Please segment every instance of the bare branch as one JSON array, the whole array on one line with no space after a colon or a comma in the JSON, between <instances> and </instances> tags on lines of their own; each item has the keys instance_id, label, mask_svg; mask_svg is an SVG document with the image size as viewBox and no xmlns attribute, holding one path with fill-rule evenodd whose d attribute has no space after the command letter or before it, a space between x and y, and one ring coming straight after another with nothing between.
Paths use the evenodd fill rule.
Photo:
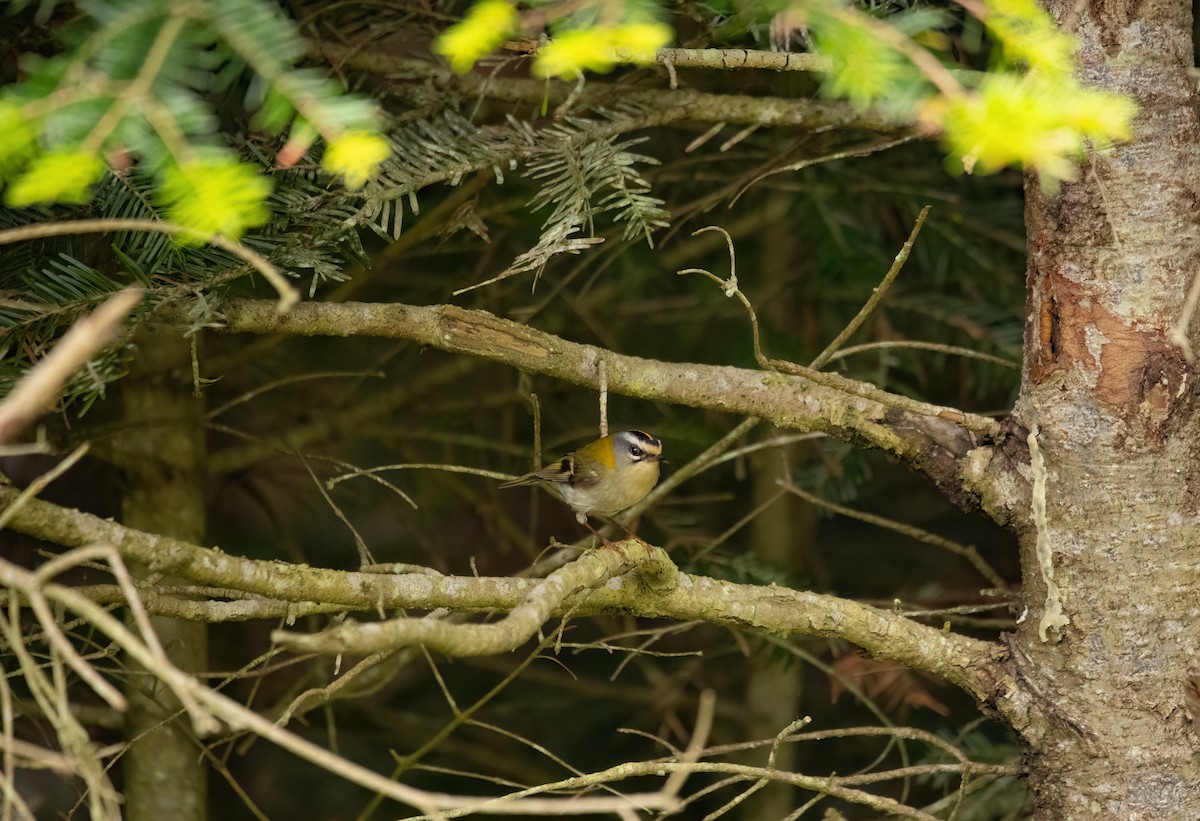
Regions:
<instances>
[{"instance_id":1,"label":"bare branch","mask_svg":"<svg viewBox=\"0 0 1200 821\"><path fill-rule=\"evenodd\" d=\"M718 70L753 70L829 72L833 66L832 60L826 56L804 52L772 51L738 48L725 49L715 48L660 48L655 51L654 62L665 67L685 68L704 68ZM505 51L521 53L534 53L540 45L534 40L504 42L502 46ZM635 63L645 62L637 57L631 56L628 50L618 48L615 53L624 61Z\"/></svg>"},{"instance_id":2,"label":"bare branch","mask_svg":"<svg viewBox=\"0 0 1200 821\"><path fill-rule=\"evenodd\" d=\"M861 783L862 779L812 776L753 766L721 762L631 762L600 771L541 785L498 798L484 799L463 796L440 804L442 817L453 818L479 813L514 815L575 815L617 811L616 802L632 803L636 808L664 810L674 807L662 792L623 795L618 798L584 796L561 799L538 799L533 797L550 791L575 790L637 777L680 773L710 773L731 774L746 782L761 779L781 782L809 791L864 805L893 816L924 821L938 821L936 817L892 799L851 788L848 783ZM930 765L878 774L877 780L913 774L957 773L1012 774L1013 768L1008 765L973 764L968 768L957 765ZM408 818L403 821L424 821L438 817L434 814Z\"/></svg>"},{"instance_id":3,"label":"bare branch","mask_svg":"<svg viewBox=\"0 0 1200 821\"><path fill-rule=\"evenodd\" d=\"M879 448L903 460L935 481L943 492L962 505L975 505L976 496L964 492L958 470L965 454L999 436L1003 428L995 420L949 408L911 400L841 376L806 369L803 375L774 373L724 366L664 362L622 355L594 346L574 343L486 312L449 306L349 303L303 303L286 315L279 315L270 301L232 300L225 309L226 331L317 336L371 336L408 339L445 350L475 356L594 388L600 386L598 362L605 361L608 391L658 401L665 401L766 419L779 427L822 432L858 444Z\"/></svg>"},{"instance_id":4,"label":"bare branch","mask_svg":"<svg viewBox=\"0 0 1200 821\"><path fill-rule=\"evenodd\" d=\"M921 528L831 502L805 490L790 482L777 479L777 483L786 492L796 496L818 507L899 533L915 540L929 544L964 558L997 590L1008 590L1008 584L1000 574L981 556L973 545L964 545L937 535Z\"/></svg>"},{"instance_id":5,"label":"bare branch","mask_svg":"<svg viewBox=\"0 0 1200 821\"><path fill-rule=\"evenodd\" d=\"M203 722L215 726L218 721L235 728L244 728L341 777L425 812L437 807L432 794L393 782L362 766L349 761L285 730L233 700L205 686L164 659L160 658L117 619L100 607L66 587L55 584L40 584L35 575L0 558L0 583L19 591L26 596L42 595L48 600L81 616L108 636L128 654L172 690L203 709Z\"/></svg>"},{"instance_id":6,"label":"bare branch","mask_svg":"<svg viewBox=\"0 0 1200 821\"><path fill-rule=\"evenodd\" d=\"M713 49L661 48L655 52L655 62L661 65L671 64L677 68L707 68L721 70L744 69L756 69L776 71L803 71L826 72L832 68L832 61L826 56L803 52L770 51L747 49Z\"/></svg>"},{"instance_id":7,"label":"bare branch","mask_svg":"<svg viewBox=\"0 0 1200 821\"><path fill-rule=\"evenodd\" d=\"M899 274L908 258L932 206L925 205L922 209L907 240L897 254L890 269L857 314L814 360L810 367L817 369L823 368L844 344L857 330L882 300Z\"/></svg>"}]
</instances>

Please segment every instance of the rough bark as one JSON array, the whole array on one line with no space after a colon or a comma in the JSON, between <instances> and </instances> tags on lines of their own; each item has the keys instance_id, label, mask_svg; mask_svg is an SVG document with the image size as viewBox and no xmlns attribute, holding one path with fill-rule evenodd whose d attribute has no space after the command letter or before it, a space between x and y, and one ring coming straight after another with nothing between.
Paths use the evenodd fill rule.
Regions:
<instances>
[{"instance_id":1,"label":"rough bark","mask_svg":"<svg viewBox=\"0 0 1200 821\"><path fill-rule=\"evenodd\" d=\"M1196 371L1168 339L1192 280L1200 269L1200 123L1197 119L1189 2L1156 0L1143 3L1051 0L1050 11L1080 39L1080 66L1087 82L1135 96L1141 108L1132 143L1093 153L1078 180L1052 192L1029 178L1026 211L1030 251L1024 380L1015 418L1026 428L1038 427L1037 447L1046 466L1046 521L1023 531L1021 549L1028 617L1013 640L1015 674L1036 708L1014 722L1030 744L1030 784L1036 795L1037 818L1200 819L1200 763L1196 735L1183 710L1185 670L1200 648L1200 612L1195 605L1200 553ZM1069 624L1041 635L1049 590L1037 553L1039 531Z\"/></svg>"}]
</instances>

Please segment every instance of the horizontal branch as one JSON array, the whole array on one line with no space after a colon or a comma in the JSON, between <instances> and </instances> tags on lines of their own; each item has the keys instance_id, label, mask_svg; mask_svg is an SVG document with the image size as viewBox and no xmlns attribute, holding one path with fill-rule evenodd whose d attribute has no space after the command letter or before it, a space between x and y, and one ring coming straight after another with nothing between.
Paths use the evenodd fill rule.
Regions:
<instances>
[{"instance_id":1,"label":"horizontal branch","mask_svg":"<svg viewBox=\"0 0 1200 821\"><path fill-rule=\"evenodd\" d=\"M306 615L340 613L346 610L344 605L309 602L291 602L255 596L239 596L234 600L225 600L221 597L230 591L215 591L196 586L186 595L173 595L164 593L159 586L139 589L139 595L145 608L151 615L213 624L217 623L283 619L291 621ZM78 593L99 604L123 604L128 600L117 585L89 585L72 588ZM7 604L7 598L0 593L0 605ZM206 592L214 598L197 598Z\"/></svg>"},{"instance_id":2,"label":"horizontal branch","mask_svg":"<svg viewBox=\"0 0 1200 821\"><path fill-rule=\"evenodd\" d=\"M632 540L607 549L589 551L536 583L504 618L484 624L465 624L442 620L404 617L367 623L347 621L317 634L303 634L280 630L272 634L272 639L285 648L299 653L358 654L378 653L419 645L430 650L457 657L491 655L512 651L532 639L553 614L569 610L572 597L600 588L620 576L635 570L638 580L657 589L669 589L676 583L679 571L663 550Z\"/></svg>"},{"instance_id":3,"label":"horizontal branch","mask_svg":"<svg viewBox=\"0 0 1200 821\"><path fill-rule=\"evenodd\" d=\"M725 71L730 70L749 70L829 72L834 69L832 58L809 52L771 51L756 49L732 48L681 48L663 47L655 50L653 62L658 65L675 68L701 68ZM508 41L501 45L505 52L532 54L541 46L540 41L529 39ZM618 49L614 50L619 62L634 64L647 64L645 60L630 54L628 49Z\"/></svg>"},{"instance_id":4,"label":"horizontal branch","mask_svg":"<svg viewBox=\"0 0 1200 821\"><path fill-rule=\"evenodd\" d=\"M798 368L804 376L725 366L666 362L618 354L599 347L571 342L489 313L452 306L414 306L396 303L304 303L281 316L270 301L241 299L231 301L224 310L226 332L320 336L367 336L410 340L452 352L471 355L588 387L598 387L602 362L609 392L766 419L782 428L821 432L853 443L882 449L929 476L946 495L965 507L974 507L985 479L979 478L971 493L964 492L959 475L961 459L999 434L1002 427L994 420L945 407L919 402L838 375Z\"/></svg>"},{"instance_id":5,"label":"horizontal branch","mask_svg":"<svg viewBox=\"0 0 1200 821\"><path fill-rule=\"evenodd\" d=\"M571 600L569 610L575 616L621 613L640 617L696 620L769 632L778 635L807 635L845 639L872 654L941 677L967 691L980 702L992 702L1001 679L1000 646L918 624L900 615L835 597L784 588L747 585L678 573L670 584L631 584L629 575ZM125 559L143 564L152 571L182 577L195 583L239 590L279 600L344 605L347 609L448 608L471 611L512 610L524 602L540 580L509 578L444 577L419 574L393 576L323 569L277 561L258 561L228 555L218 549L198 547L176 539L137 531L85 513L31 498L12 514L10 528L68 548L102 543L114 546ZM13 488L0 487L0 510L13 504L18 494Z\"/></svg>"},{"instance_id":6,"label":"horizontal branch","mask_svg":"<svg viewBox=\"0 0 1200 821\"><path fill-rule=\"evenodd\" d=\"M660 65L669 65L678 68L704 68L718 70L753 70L830 72L834 65L831 58L822 55L804 52L774 51L747 49L723 49L661 48L655 51L655 62Z\"/></svg>"},{"instance_id":7,"label":"horizontal branch","mask_svg":"<svg viewBox=\"0 0 1200 821\"><path fill-rule=\"evenodd\" d=\"M520 78L477 73L453 74L446 65L380 51L326 43L312 45L313 54L336 65L387 77L390 82L433 83L471 98L484 97L503 101L558 106L570 99L572 107L577 110L629 105L661 113L661 122L690 121L746 125L802 127L809 130L843 128L894 134L907 129L875 108L859 111L845 103L810 99L709 93L686 89L648 88L589 79L581 88L574 82ZM762 67L782 69L784 60ZM722 52L733 63L737 61L727 56L738 52ZM799 66L798 54L789 58Z\"/></svg>"}]
</instances>

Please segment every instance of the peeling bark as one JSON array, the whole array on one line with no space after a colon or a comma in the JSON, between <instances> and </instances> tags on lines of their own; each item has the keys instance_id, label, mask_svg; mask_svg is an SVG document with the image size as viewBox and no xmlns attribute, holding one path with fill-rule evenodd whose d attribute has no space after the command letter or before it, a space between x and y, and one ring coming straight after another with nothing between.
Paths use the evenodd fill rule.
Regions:
<instances>
[{"instance_id":1,"label":"peeling bark","mask_svg":"<svg viewBox=\"0 0 1200 821\"><path fill-rule=\"evenodd\" d=\"M1041 535L1052 551L1052 570L1069 624L1045 643L1037 635L1048 597L1036 554L1037 533L1027 526L1020 535L1028 617L1012 641L1014 676L1025 697L1008 706L1013 723L1031 745L1030 777L1039 819L1194 819L1200 817L1200 745L1184 710L1188 665L1200 649L1200 616L1195 593L1200 577L1196 465L1200 456L1197 373L1168 338L1193 277L1200 271L1200 128L1192 69L1191 5L1175 0L1135 3L1053 1L1049 10L1080 38L1080 62L1086 81L1135 96L1141 108L1132 143L1093 153L1079 180L1048 192L1031 176L1027 183L1026 221L1030 240L1025 365L1016 421L1041 428L1037 442L1047 469L1046 518Z\"/></svg>"}]
</instances>

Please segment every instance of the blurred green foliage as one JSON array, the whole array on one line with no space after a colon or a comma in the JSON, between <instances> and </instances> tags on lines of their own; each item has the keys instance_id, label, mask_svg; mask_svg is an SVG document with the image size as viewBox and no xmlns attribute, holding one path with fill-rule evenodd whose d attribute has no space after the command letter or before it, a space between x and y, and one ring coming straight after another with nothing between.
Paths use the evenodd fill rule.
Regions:
<instances>
[{"instance_id":1,"label":"blurred green foliage","mask_svg":"<svg viewBox=\"0 0 1200 821\"><path fill-rule=\"evenodd\" d=\"M255 111L254 127L276 135L294 126L291 153L302 155L318 134L335 145L357 131L357 147L379 127L378 110L368 98L345 94L342 85L322 70L297 67L307 50L293 23L276 4L262 0L94 0L79 6L83 14L61 28L63 51L51 57L27 53L22 60L20 80L0 90L0 177L6 204L17 208L43 203L87 203L108 162L118 169L136 163L140 172L158 179L165 218L208 233L221 233L234 238L268 220L264 202L270 186L255 165L241 165L220 131L214 100L242 91L247 111ZM333 152L338 159L328 170L361 184L386 155L386 143L376 136L374 154L357 150Z\"/></svg>"},{"instance_id":2,"label":"blurred green foliage","mask_svg":"<svg viewBox=\"0 0 1200 821\"><path fill-rule=\"evenodd\" d=\"M711 10L741 20L734 32L769 23L775 40L789 41L794 33L803 33L815 52L830 59L823 90L858 107L881 106L902 122L920 122L924 128L942 133L950 154L967 170L992 170L1012 165L1033 168L1049 180L1074 178L1077 161L1088 144L1103 145L1128 138L1135 107L1130 99L1083 88L1074 77L1074 43L1034 0L989 0L961 5L994 37L996 46L987 72L969 71L958 65L944 31L953 27L956 19L948 10L916 4L863 8L837 0L762 3L756 0L726 8L716 3ZM522 29L549 28L553 35L534 53L532 71L537 76L573 78L588 72L609 72L617 63L654 63L654 52L671 42L669 26L644 21L668 12L647 3L545 2L535 4L523 23L514 6L504 0L482 0L471 7L462 21L441 34L433 48L448 58L455 71L464 72ZM1011 131L1017 123L1022 133L1014 140Z\"/></svg>"}]
</instances>

